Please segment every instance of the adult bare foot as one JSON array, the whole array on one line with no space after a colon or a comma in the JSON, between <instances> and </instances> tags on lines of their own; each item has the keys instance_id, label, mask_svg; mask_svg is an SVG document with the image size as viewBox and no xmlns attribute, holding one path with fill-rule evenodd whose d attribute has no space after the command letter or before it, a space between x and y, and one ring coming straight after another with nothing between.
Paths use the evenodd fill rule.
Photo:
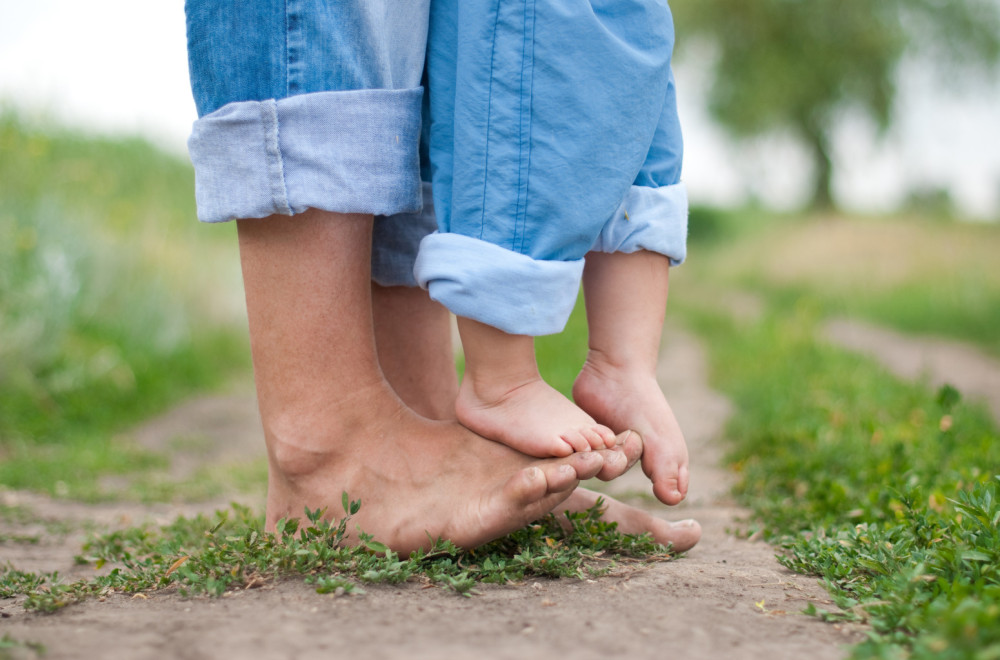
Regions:
<instances>
[{"instance_id":1,"label":"adult bare foot","mask_svg":"<svg viewBox=\"0 0 1000 660\"><path fill-rule=\"evenodd\" d=\"M466 370L455 404L455 411L459 422L482 436L495 440L531 456L566 456L570 453L617 446L615 435L609 428L600 424L544 381L539 374L535 358L533 337L513 335L476 321L460 317L459 326L466 357Z\"/></svg>"},{"instance_id":2,"label":"adult bare foot","mask_svg":"<svg viewBox=\"0 0 1000 660\"><path fill-rule=\"evenodd\" d=\"M684 552L696 545L701 536L701 527L694 519L687 519L674 522L661 519L645 511L625 504L606 495L602 495L579 486L567 500L555 508L558 516L564 517L563 511L582 512L594 506L599 498L603 499L604 512L602 517L606 520L616 522L618 531L628 534L636 534L649 533L657 543L667 546L671 546L674 551Z\"/></svg>"},{"instance_id":3,"label":"adult bare foot","mask_svg":"<svg viewBox=\"0 0 1000 660\"><path fill-rule=\"evenodd\" d=\"M371 286L375 337L379 364L386 380L408 407L418 414L433 420L455 420L454 406L458 391L458 385L450 313L440 304L430 299L427 291L415 286L382 286L373 282Z\"/></svg>"},{"instance_id":4,"label":"adult bare foot","mask_svg":"<svg viewBox=\"0 0 1000 660\"><path fill-rule=\"evenodd\" d=\"M477 436L453 422L435 422L419 417L377 387L329 408L323 413L330 415L326 423L290 423L281 428L268 428L270 471L267 507L268 530L281 518L301 517L305 507L331 506L328 515L338 517L342 491L361 501L361 510L352 520L349 540L358 541L358 528L401 554L430 545L437 538L445 538L463 547L473 547L506 534L544 515L570 495L580 479L594 476L604 467L603 452L576 453L563 459L535 460Z\"/></svg>"},{"instance_id":5,"label":"adult bare foot","mask_svg":"<svg viewBox=\"0 0 1000 660\"><path fill-rule=\"evenodd\" d=\"M673 505L683 500L688 488L688 453L681 429L653 374L643 371L631 370L609 363L601 356L592 351L573 387L574 400L595 418L613 429L633 429L643 438L642 468L652 482L654 495L662 502Z\"/></svg>"}]
</instances>

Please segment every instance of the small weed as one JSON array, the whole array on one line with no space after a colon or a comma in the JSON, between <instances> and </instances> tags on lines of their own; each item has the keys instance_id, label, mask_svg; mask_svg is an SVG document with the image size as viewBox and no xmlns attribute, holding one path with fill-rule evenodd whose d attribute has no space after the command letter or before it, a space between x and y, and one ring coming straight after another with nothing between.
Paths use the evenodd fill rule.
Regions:
<instances>
[{"instance_id":1,"label":"small weed","mask_svg":"<svg viewBox=\"0 0 1000 660\"><path fill-rule=\"evenodd\" d=\"M56 578L53 574L39 574L17 570L12 565L0 567L0 598L8 598L25 593L30 593Z\"/></svg>"},{"instance_id":2,"label":"small weed","mask_svg":"<svg viewBox=\"0 0 1000 660\"><path fill-rule=\"evenodd\" d=\"M73 522L61 519L40 517L28 507L20 505L0 505L0 521L6 529L0 530L0 543L36 544L41 542L43 535L37 528L42 527L44 535L61 537L68 535L76 526Z\"/></svg>"},{"instance_id":3,"label":"small weed","mask_svg":"<svg viewBox=\"0 0 1000 660\"><path fill-rule=\"evenodd\" d=\"M320 594L349 595L362 595L366 592L355 583L346 578L335 576L329 576L323 575L315 578L307 577L306 582L312 584L316 584L316 591Z\"/></svg>"},{"instance_id":4,"label":"small weed","mask_svg":"<svg viewBox=\"0 0 1000 660\"><path fill-rule=\"evenodd\" d=\"M18 524L22 525L32 521L34 518L34 514L29 508L22 505L18 505L0 504L0 522Z\"/></svg>"},{"instance_id":5,"label":"small weed","mask_svg":"<svg viewBox=\"0 0 1000 660\"><path fill-rule=\"evenodd\" d=\"M35 657L42 657L45 653L45 648L42 644L35 642L17 640L5 633L0 639L0 660L12 660L18 657L25 657L20 653L14 654L23 650L30 651Z\"/></svg>"},{"instance_id":6,"label":"small weed","mask_svg":"<svg viewBox=\"0 0 1000 660\"><path fill-rule=\"evenodd\" d=\"M31 545L36 545L41 542L41 537L36 534L23 534L0 532L0 544L9 543Z\"/></svg>"}]
</instances>

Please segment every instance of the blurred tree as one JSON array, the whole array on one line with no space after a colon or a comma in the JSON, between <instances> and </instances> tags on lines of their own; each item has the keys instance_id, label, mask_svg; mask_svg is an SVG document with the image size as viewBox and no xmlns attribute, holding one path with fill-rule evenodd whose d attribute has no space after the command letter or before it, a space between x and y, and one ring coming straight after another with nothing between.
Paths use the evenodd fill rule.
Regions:
<instances>
[{"instance_id":1,"label":"blurred tree","mask_svg":"<svg viewBox=\"0 0 1000 660\"><path fill-rule=\"evenodd\" d=\"M816 168L812 202L813 207L833 206L831 140L839 116L847 109L861 110L884 132L892 119L897 68L904 55L916 54L950 79L963 70L994 71L1000 57L1000 4L995 0L672 0L681 52L690 41L710 44L713 50L713 79L708 99L710 114L736 137L760 136L776 129L791 129L810 151Z\"/></svg>"}]
</instances>

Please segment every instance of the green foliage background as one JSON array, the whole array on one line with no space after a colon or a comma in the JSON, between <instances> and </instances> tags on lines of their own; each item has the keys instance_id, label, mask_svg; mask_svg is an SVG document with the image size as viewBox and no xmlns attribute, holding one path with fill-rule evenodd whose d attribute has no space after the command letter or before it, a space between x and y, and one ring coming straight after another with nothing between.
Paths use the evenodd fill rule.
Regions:
<instances>
[{"instance_id":1,"label":"green foliage background","mask_svg":"<svg viewBox=\"0 0 1000 660\"><path fill-rule=\"evenodd\" d=\"M988 81L1000 59L1000 5L991 0L673 0L681 58L690 51L710 58L709 112L738 139L788 130L808 148L816 169L812 206L832 207L833 135L846 111L859 113L884 130L892 121L900 64L906 56L918 57L923 67L938 71L942 86L974 77ZM706 46L692 51L690 45Z\"/></svg>"},{"instance_id":2,"label":"green foliage background","mask_svg":"<svg viewBox=\"0 0 1000 660\"><path fill-rule=\"evenodd\" d=\"M28 123L10 109L0 111L0 459L0 485L82 496L97 496L97 478L101 473L134 471L161 464L158 458L115 439L113 435L196 389L216 386L234 372L248 367L241 320L236 313L219 311L238 308L238 269L233 232L198 229L194 215L191 165L138 139L106 139L87 137L40 122Z\"/></svg>"}]
</instances>

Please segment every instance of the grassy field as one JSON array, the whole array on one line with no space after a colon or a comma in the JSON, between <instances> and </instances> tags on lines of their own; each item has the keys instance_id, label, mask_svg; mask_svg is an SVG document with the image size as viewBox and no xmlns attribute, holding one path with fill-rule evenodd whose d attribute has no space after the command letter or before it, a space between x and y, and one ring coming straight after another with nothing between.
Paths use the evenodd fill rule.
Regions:
<instances>
[{"instance_id":1,"label":"grassy field","mask_svg":"<svg viewBox=\"0 0 1000 660\"><path fill-rule=\"evenodd\" d=\"M840 315L863 318L912 333L939 335L972 342L1000 356L1000 273L995 256L1000 248L1000 223L984 224L936 221L919 215L871 218L771 216L756 212L729 213L698 210L692 215L691 261L677 273L683 284L675 289L682 300L720 294L730 302L740 293L788 304L806 301L825 317Z\"/></svg>"},{"instance_id":2,"label":"grassy field","mask_svg":"<svg viewBox=\"0 0 1000 660\"><path fill-rule=\"evenodd\" d=\"M185 159L165 154L139 139L106 139L84 136L42 123L27 123L11 110L1 110L0 121L0 485L86 499L111 496L99 486L103 475L139 473L162 465L164 458L141 450L115 435L196 390L217 386L231 374L249 368L240 311L239 275L233 228L199 228L194 217L192 172Z\"/></svg>"}]
</instances>

